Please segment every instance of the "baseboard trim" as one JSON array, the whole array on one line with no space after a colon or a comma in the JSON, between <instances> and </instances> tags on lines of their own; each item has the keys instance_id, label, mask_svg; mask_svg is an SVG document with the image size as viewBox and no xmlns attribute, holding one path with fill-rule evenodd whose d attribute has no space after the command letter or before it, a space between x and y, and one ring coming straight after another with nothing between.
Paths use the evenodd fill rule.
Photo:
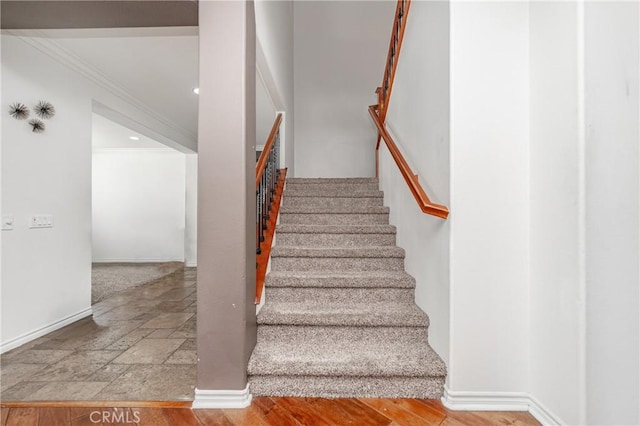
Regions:
<instances>
[{"instance_id":1,"label":"baseboard trim","mask_svg":"<svg viewBox=\"0 0 640 426\"><path fill-rule=\"evenodd\" d=\"M529 407L529 396L525 393L469 392L452 391L445 387L444 394L442 399L443 405L449 409L456 411L528 411Z\"/></svg>"},{"instance_id":2,"label":"baseboard trim","mask_svg":"<svg viewBox=\"0 0 640 426\"><path fill-rule=\"evenodd\" d=\"M185 262L185 267L197 267L197 261L192 261L194 262Z\"/></svg>"},{"instance_id":3,"label":"baseboard trim","mask_svg":"<svg viewBox=\"0 0 640 426\"><path fill-rule=\"evenodd\" d=\"M93 314L92 307L88 308L42 327L17 337L1 344L0 349L0 353L4 353L45 335Z\"/></svg>"},{"instance_id":4,"label":"baseboard trim","mask_svg":"<svg viewBox=\"0 0 640 426\"><path fill-rule=\"evenodd\" d=\"M249 386L248 383L244 390L209 390L195 389L195 397L192 405L192 409L209 409L232 408L246 408L251 404L252 396L249 391Z\"/></svg>"},{"instance_id":5,"label":"baseboard trim","mask_svg":"<svg viewBox=\"0 0 640 426\"><path fill-rule=\"evenodd\" d=\"M129 263L133 264L138 263L161 263L176 262L180 262L184 263L184 259L175 260L177 259L157 258L137 258L133 259L129 258L97 258L92 260L92 263Z\"/></svg>"},{"instance_id":6,"label":"baseboard trim","mask_svg":"<svg viewBox=\"0 0 640 426\"><path fill-rule=\"evenodd\" d=\"M565 423L551 412L535 398L528 393L512 392L477 392L451 391L445 386L442 402L445 407L451 410L458 411L527 411L543 425L561 425Z\"/></svg>"},{"instance_id":7,"label":"baseboard trim","mask_svg":"<svg viewBox=\"0 0 640 426\"><path fill-rule=\"evenodd\" d=\"M530 405L529 410L530 414L534 417L543 425L563 425L568 423L564 422L559 418L552 413L539 401L534 397L530 395Z\"/></svg>"}]
</instances>

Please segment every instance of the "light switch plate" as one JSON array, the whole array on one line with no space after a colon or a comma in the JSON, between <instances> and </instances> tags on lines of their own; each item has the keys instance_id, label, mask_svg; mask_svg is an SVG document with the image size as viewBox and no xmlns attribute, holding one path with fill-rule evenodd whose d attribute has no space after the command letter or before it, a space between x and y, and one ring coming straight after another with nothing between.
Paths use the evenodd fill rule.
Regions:
<instances>
[{"instance_id":1,"label":"light switch plate","mask_svg":"<svg viewBox=\"0 0 640 426\"><path fill-rule=\"evenodd\" d=\"M2 215L2 230L13 230L14 226L14 216L12 215Z\"/></svg>"},{"instance_id":2,"label":"light switch plate","mask_svg":"<svg viewBox=\"0 0 640 426\"><path fill-rule=\"evenodd\" d=\"M53 227L53 215L49 214L37 214L31 216L29 220L29 228L49 228Z\"/></svg>"}]
</instances>

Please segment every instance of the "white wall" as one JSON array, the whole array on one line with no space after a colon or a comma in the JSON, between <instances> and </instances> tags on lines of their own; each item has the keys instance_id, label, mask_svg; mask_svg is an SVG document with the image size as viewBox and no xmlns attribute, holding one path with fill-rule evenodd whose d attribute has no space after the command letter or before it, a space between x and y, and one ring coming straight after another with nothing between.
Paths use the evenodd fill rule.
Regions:
<instances>
[{"instance_id":1,"label":"white wall","mask_svg":"<svg viewBox=\"0 0 640 426\"><path fill-rule=\"evenodd\" d=\"M288 176L295 176L294 154L295 150L294 117L294 95L293 84L294 80L293 57L293 2L289 0L282 1L276 0L256 0L254 4L255 8L256 34L256 66L277 111L284 112L284 119L281 128L281 151L283 166L288 168Z\"/></svg>"},{"instance_id":2,"label":"white wall","mask_svg":"<svg viewBox=\"0 0 640 426\"><path fill-rule=\"evenodd\" d=\"M637 2L585 2L585 32L586 204L586 285L587 307L587 419L589 424L640 424L639 317L639 199L638 142L640 138L638 101L639 97L639 7Z\"/></svg>"},{"instance_id":3,"label":"white wall","mask_svg":"<svg viewBox=\"0 0 640 426\"><path fill-rule=\"evenodd\" d=\"M197 186L197 154L185 154L185 199L185 237L184 235L185 244L184 255L185 265L189 267L193 267L197 266Z\"/></svg>"},{"instance_id":4,"label":"white wall","mask_svg":"<svg viewBox=\"0 0 640 426\"><path fill-rule=\"evenodd\" d=\"M530 338L530 392L542 404L567 424L584 424L582 396L584 392L584 342L581 337L584 325L583 266L581 255L584 245L581 235L582 218L584 214L583 196L581 196L581 157L585 144L581 136L579 110L580 89L579 68L579 8L576 2L532 2L530 8L530 97L531 141L530 148L531 198L530 203L531 229Z\"/></svg>"},{"instance_id":5,"label":"white wall","mask_svg":"<svg viewBox=\"0 0 640 426\"><path fill-rule=\"evenodd\" d=\"M373 176L375 172L374 150L376 138L375 129L368 116L367 107L377 101L375 90L381 83L395 9L395 2L357 1L323 2L319 0L294 3L294 79L296 151L295 155L296 175L303 177L336 177Z\"/></svg>"},{"instance_id":6,"label":"white wall","mask_svg":"<svg viewBox=\"0 0 640 426\"><path fill-rule=\"evenodd\" d=\"M256 147L263 147L273 125L276 114L276 108L268 92L264 82L258 70L256 70Z\"/></svg>"},{"instance_id":7,"label":"white wall","mask_svg":"<svg viewBox=\"0 0 640 426\"><path fill-rule=\"evenodd\" d=\"M450 205L449 133L449 4L445 2L415 2L411 5L409 22L406 29L392 97L387 115L387 123L402 151L433 202ZM422 213L383 143L380 153L380 188L385 192L385 204L391 208L390 222L397 227L397 243L406 250L406 271L416 278L416 303L430 316L429 342L448 365L449 341L449 222Z\"/></svg>"},{"instance_id":8,"label":"white wall","mask_svg":"<svg viewBox=\"0 0 640 426\"><path fill-rule=\"evenodd\" d=\"M529 194L529 89L528 4L516 2L451 2L451 195L450 216L451 238L450 305L451 319L448 387L453 396L469 395L479 391L499 395L507 395L528 388L528 374Z\"/></svg>"},{"instance_id":9,"label":"white wall","mask_svg":"<svg viewBox=\"0 0 640 426\"><path fill-rule=\"evenodd\" d=\"M91 98L85 95L89 89L87 82L58 63L34 50L14 37L2 35L2 214L12 214L15 219L15 229L2 233L2 352L44 332L43 327L59 325L78 316L90 314L91 271ZM31 106L42 99L50 101L56 107L56 116L46 122L46 131L41 134L31 133L26 122L14 120L6 112L10 103L19 101ZM53 214L54 228L28 229L28 218L34 214Z\"/></svg>"},{"instance_id":10,"label":"white wall","mask_svg":"<svg viewBox=\"0 0 640 426\"><path fill-rule=\"evenodd\" d=\"M185 187L185 155L170 148L159 148L155 149L94 149L92 169L92 210L93 262L148 262L181 261L185 260L185 204L186 200Z\"/></svg>"}]
</instances>

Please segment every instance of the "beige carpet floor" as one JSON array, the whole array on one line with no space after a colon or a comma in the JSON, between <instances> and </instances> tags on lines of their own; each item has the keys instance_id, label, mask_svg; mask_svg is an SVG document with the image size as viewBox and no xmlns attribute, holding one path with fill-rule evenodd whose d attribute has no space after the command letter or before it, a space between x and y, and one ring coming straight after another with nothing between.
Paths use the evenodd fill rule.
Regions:
<instances>
[{"instance_id":1,"label":"beige carpet floor","mask_svg":"<svg viewBox=\"0 0 640 426\"><path fill-rule=\"evenodd\" d=\"M162 263L94 263L92 266L92 304L97 303L120 292L161 278L184 269L184 262L164 262Z\"/></svg>"}]
</instances>

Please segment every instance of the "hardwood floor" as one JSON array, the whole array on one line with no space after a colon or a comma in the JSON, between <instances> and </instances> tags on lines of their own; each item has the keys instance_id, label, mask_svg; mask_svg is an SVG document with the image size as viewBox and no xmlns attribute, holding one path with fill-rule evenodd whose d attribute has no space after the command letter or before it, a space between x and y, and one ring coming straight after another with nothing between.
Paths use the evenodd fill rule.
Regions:
<instances>
[{"instance_id":1,"label":"hardwood floor","mask_svg":"<svg viewBox=\"0 0 640 426\"><path fill-rule=\"evenodd\" d=\"M475 426L504 425L524 426L540 424L530 414L522 412L454 412L447 409L438 400L394 399L343 399L255 397L250 407L243 409L205 410L190 410L190 403L167 403L157 404L136 402L119 404L121 408L113 408L113 402L108 406L94 402L82 403L73 402L41 403L4 403L0 405L1 409L2 426L123 425L130 424L156 426L214 426L218 425L277 426L306 426L351 425L400 426L437 425L450 426L471 425Z\"/></svg>"}]
</instances>

